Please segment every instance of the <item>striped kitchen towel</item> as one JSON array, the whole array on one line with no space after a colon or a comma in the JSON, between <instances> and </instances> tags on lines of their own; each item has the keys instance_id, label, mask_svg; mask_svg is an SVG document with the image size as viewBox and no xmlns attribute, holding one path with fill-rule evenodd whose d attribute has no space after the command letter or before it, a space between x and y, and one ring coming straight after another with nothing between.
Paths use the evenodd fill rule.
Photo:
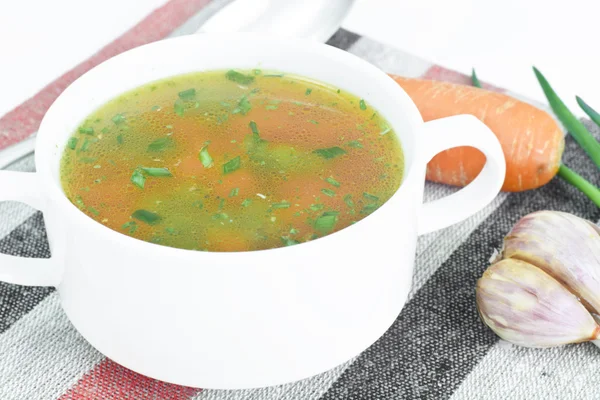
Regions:
<instances>
[{"instance_id":1,"label":"striped kitchen towel","mask_svg":"<svg viewBox=\"0 0 600 400\"><path fill-rule=\"evenodd\" d=\"M184 387L153 380L121 367L94 350L73 328L61 310L57 295L52 288L25 287L0 283L0 400L87 399L209 399L213 400L372 399L600 399L600 352L592 344L585 344L542 350L519 348L500 340L480 322L475 308L474 287L487 265L487 260L512 225L525 214L542 209L567 211L597 222L600 211L585 197L559 178L542 188L531 192L498 195L494 202L470 219L446 229L421 237L418 243L413 289L408 302L391 328L367 350L348 362L320 375L301 381L269 388L228 391ZM46 109L67 85L94 65L129 48L160 39L194 32L206 18L229 1L187 0L170 0L129 31L0 119L0 149L17 142L35 132ZM389 73L467 83L467 77L342 29L331 38L330 43L367 60ZM0 252L29 257L49 257L42 215L24 204L0 202ZM596 185L600 185L600 176L581 150L568 137L565 154L565 162ZM450 193L455 189L427 183L425 197L427 201ZM9 167L14 170L33 171L33 157L27 157ZM588 123L588 127L599 137L600 132Z\"/></svg>"}]
</instances>

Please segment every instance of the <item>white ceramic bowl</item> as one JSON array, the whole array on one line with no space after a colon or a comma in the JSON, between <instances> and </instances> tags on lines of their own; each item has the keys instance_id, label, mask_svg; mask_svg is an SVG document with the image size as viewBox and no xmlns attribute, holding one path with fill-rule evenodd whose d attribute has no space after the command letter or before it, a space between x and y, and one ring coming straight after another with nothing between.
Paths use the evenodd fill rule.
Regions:
<instances>
[{"instance_id":1,"label":"white ceramic bowl","mask_svg":"<svg viewBox=\"0 0 600 400\"><path fill-rule=\"evenodd\" d=\"M20 200L44 211L52 259L29 259L0 255L0 279L12 283L56 286L64 309L74 326L93 346L113 360L144 375L173 383L206 388L245 388L272 385L305 378L331 368L355 356L379 338L393 322L404 305L411 283L417 234L441 228L473 214L494 198L503 183L505 166L501 148L494 135L474 117L459 116L424 124L414 104L401 88L382 71L349 53L321 44L247 34L215 35L204 34L165 40L128 51L97 66L68 87L50 108L39 129L36 151L37 173L0 172L0 200ZM59 181L59 159L69 136L90 112L125 91L157 79L193 71L256 67L293 73L324 81L366 99L386 118L400 138L406 156L405 175L402 186L388 202L370 216L337 233L302 245L262 251L230 253L197 252L160 246L128 237L88 218L66 199ZM437 152L459 145L470 145L481 149L489 159L482 173L470 186L451 196L423 206L422 197L426 162Z\"/></svg>"}]
</instances>

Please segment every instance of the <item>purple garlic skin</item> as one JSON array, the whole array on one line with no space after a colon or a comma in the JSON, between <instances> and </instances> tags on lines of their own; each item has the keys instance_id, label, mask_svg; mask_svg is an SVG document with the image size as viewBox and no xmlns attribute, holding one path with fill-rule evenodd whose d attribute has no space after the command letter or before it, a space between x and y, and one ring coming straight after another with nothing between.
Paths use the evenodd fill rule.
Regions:
<instances>
[{"instance_id":1,"label":"purple garlic skin","mask_svg":"<svg viewBox=\"0 0 600 400\"><path fill-rule=\"evenodd\" d=\"M576 295L590 312L600 315L600 229L589 221L567 213L551 211L540 211L525 216L516 224L504 240L503 259L515 259L525 261L536 266L557 280L570 291Z\"/></svg>"},{"instance_id":2,"label":"purple garlic skin","mask_svg":"<svg viewBox=\"0 0 600 400\"><path fill-rule=\"evenodd\" d=\"M529 347L547 347L597 339L600 329L590 314L572 293L551 276L535 266L523 261L512 259L505 259L490 266L477 283L476 296L478 310L483 321L501 338L518 345Z\"/></svg>"}]
</instances>

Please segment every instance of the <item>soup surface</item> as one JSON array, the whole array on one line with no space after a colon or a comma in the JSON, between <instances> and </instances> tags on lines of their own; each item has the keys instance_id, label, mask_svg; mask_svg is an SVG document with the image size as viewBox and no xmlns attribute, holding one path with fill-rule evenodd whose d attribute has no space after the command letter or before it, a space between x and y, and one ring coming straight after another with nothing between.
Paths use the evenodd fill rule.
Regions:
<instances>
[{"instance_id":1,"label":"soup surface","mask_svg":"<svg viewBox=\"0 0 600 400\"><path fill-rule=\"evenodd\" d=\"M369 215L392 196L402 182L403 156L399 141L387 123L368 102L336 88L302 77L256 70L246 71L231 70L193 73L147 84L110 101L88 117L68 141L61 162L62 186L69 200L92 218L112 229L143 240L179 248L209 251L249 251L292 245L312 240L342 229Z\"/></svg>"}]
</instances>

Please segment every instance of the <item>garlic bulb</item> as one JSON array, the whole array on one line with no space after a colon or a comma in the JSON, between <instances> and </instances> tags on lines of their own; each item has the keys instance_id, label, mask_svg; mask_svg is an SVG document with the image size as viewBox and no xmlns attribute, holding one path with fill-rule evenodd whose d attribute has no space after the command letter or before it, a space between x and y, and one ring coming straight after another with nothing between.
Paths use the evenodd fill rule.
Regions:
<instances>
[{"instance_id":1,"label":"garlic bulb","mask_svg":"<svg viewBox=\"0 0 600 400\"><path fill-rule=\"evenodd\" d=\"M598 339L600 328L592 314L599 314L600 306L600 229L588 221L567 213L548 211L541 211L526 216L517 223L505 238L503 250L478 282L476 290L477 305L481 318L494 332L507 341L529 347L545 347Z\"/></svg>"}]
</instances>

